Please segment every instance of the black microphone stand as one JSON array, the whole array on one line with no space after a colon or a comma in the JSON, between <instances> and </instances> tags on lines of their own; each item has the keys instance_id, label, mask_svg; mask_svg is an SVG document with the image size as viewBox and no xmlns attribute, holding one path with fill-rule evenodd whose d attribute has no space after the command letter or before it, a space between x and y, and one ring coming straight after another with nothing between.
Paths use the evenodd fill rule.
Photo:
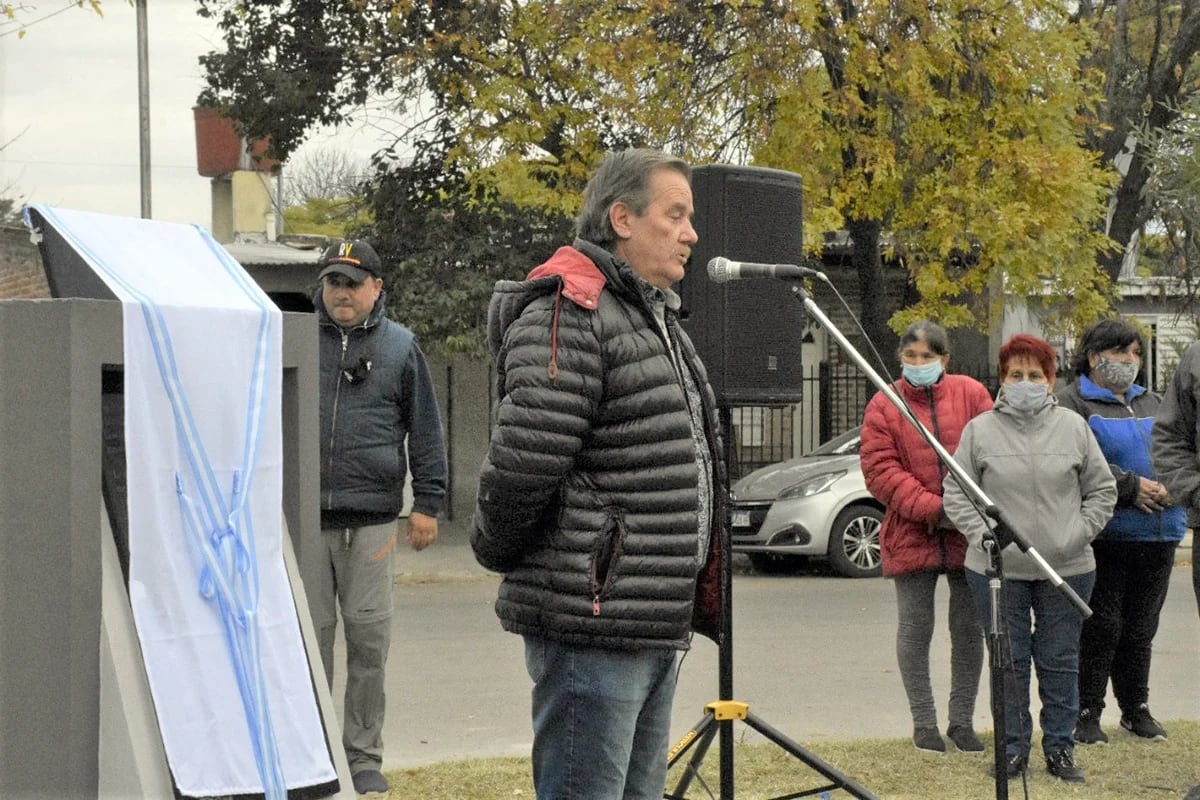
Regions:
<instances>
[{"instance_id":1,"label":"black microphone stand","mask_svg":"<svg viewBox=\"0 0 1200 800\"><path fill-rule=\"evenodd\" d=\"M1084 619L1091 616L1091 609L1025 538L1009 524L1000 510L914 415L888 382L884 381L866 360L819 308L799 278L788 278L790 291L803 305L806 311L829 332L843 349L909 423L918 431L935 452L940 461L972 500L975 506L993 522L993 527L983 544L989 555L989 588L991 600L990 630L986 633L989 650L991 706L993 716L995 789L997 800L1008 800L1005 748L1004 670L1009 656L1008 634L1002 622L1002 603L1003 575L1001 551L1011 543L1030 556L1040 571L1076 608Z\"/></svg>"},{"instance_id":2,"label":"black microphone stand","mask_svg":"<svg viewBox=\"0 0 1200 800\"><path fill-rule=\"evenodd\" d=\"M1008 800L1008 789L1006 743L1006 707L1003 687L1006 667L1010 658L1008 639L1002 616L1003 564L999 543L993 535L987 535L981 544L989 557L987 570L990 604L989 626L986 635L989 659L990 705L994 727L993 769L996 800Z\"/></svg>"}]
</instances>

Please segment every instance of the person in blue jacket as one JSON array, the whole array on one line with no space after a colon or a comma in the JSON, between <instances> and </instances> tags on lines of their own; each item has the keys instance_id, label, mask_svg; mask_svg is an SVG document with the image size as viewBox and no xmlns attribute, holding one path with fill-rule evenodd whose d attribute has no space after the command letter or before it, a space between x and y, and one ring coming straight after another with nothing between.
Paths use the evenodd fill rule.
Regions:
<instances>
[{"instance_id":1,"label":"person in blue jacket","mask_svg":"<svg viewBox=\"0 0 1200 800\"><path fill-rule=\"evenodd\" d=\"M1138 329L1127 320L1113 317L1096 323L1083 332L1071 364L1077 379L1058 394L1059 404L1083 415L1095 435L1117 481L1118 497L1114 515L1092 544L1097 566L1096 580L1090 602L1093 615L1084 623L1081 635L1079 678L1080 708L1074 739L1083 744L1105 743L1109 740L1100 723L1109 679L1121 711L1120 727L1147 740L1165 740L1166 732L1150 713L1148 702L1152 643L1168 588L1175 551L1186 530L1186 515L1157 476L1152 461L1151 434L1161 398L1135 382L1141 367L1144 345Z\"/></svg>"}]
</instances>

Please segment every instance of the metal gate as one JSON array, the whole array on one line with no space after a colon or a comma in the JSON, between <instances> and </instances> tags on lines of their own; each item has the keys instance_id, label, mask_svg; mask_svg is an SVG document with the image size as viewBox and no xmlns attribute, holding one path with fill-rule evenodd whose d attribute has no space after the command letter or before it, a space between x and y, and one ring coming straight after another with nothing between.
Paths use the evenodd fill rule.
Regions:
<instances>
[{"instance_id":1,"label":"metal gate","mask_svg":"<svg viewBox=\"0 0 1200 800\"><path fill-rule=\"evenodd\" d=\"M730 409L733 440L730 479L735 480L761 467L807 453L820 444L860 424L866 405L877 389L857 366L850 364L834 365L823 363L805 367L802 381L804 402L781 406L737 406ZM994 397L999 384L998 374L969 375L982 383Z\"/></svg>"}]
</instances>

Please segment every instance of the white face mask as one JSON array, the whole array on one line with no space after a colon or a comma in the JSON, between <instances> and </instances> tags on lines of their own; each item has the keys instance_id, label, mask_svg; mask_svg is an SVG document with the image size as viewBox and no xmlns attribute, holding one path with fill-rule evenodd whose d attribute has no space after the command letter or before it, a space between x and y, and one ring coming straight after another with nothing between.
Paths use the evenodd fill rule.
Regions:
<instances>
[{"instance_id":1,"label":"white face mask","mask_svg":"<svg viewBox=\"0 0 1200 800\"><path fill-rule=\"evenodd\" d=\"M1003 396L1008 405L1018 411L1029 413L1040 409L1045 403L1048 393L1048 385L1024 380L1003 385Z\"/></svg>"}]
</instances>

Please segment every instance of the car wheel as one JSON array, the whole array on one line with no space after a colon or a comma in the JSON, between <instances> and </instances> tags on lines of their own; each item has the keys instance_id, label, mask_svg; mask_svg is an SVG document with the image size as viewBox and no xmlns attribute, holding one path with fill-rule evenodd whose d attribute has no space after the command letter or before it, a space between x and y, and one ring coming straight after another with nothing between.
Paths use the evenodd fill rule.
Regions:
<instances>
[{"instance_id":1,"label":"car wheel","mask_svg":"<svg viewBox=\"0 0 1200 800\"><path fill-rule=\"evenodd\" d=\"M805 556L798 555L767 553L756 552L747 554L751 565L756 572L767 574L795 574L806 566L807 560Z\"/></svg>"},{"instance_id":2,"label":"car wheel","mask_svg":"<svg viewBox=\"0 0 1200 800\"><path fill-rule=\"evenodd\" d=\"M879 576L882 572L879 536L883 513L874 507L862 505L845 508L835 520L829 537L828 554L831 565L839 573L848 577L858 578Z\"/></svg>"}]
</instances>

